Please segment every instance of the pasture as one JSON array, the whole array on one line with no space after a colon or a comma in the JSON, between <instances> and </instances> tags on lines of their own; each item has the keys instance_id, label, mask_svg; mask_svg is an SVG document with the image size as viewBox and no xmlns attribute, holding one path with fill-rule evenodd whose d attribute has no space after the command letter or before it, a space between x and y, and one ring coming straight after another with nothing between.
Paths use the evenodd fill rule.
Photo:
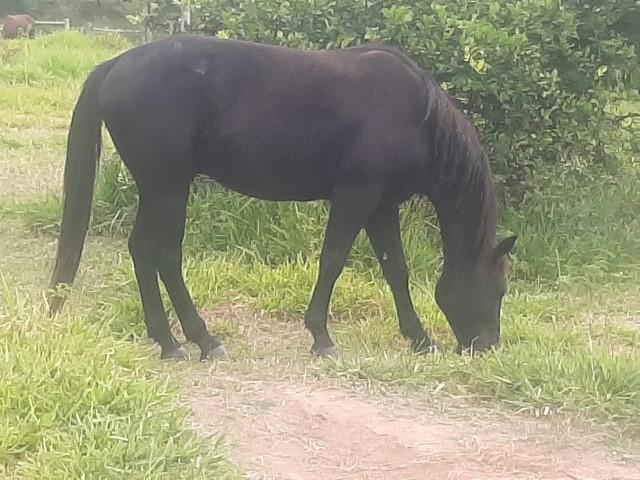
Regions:
<instances>
[{"instance_id":1,"label":"pasture","mask_svg":"<svg viewBox=\"0 0 640 480\"><path fill-rule=\"evenodd\" d=\"M261 472L265 478L447 478L476 478L583 478L640 478L640 198L638 165L628 158L614 177L566 178L562 184L541 179L539 193L528 197L519 208L500 204L500 234L518 234L503 317L502 347L477 359L455 355L455 340L432 295L441 261L438 225L430 207L419 200L406 204L401 217L416 309L441 348L439 353L416 357L398 333L392 298L365 237L360 237L334 293L330 326L342 356L336 361L312 360L302 318L315 278L327 208L321 204L280 204L250 200L198 179L192 190L185 246L185 276L210 328L229 346L229 359L199 363L194 349L190 362L160 362L155 348L145 339L142 313L126 244L135 211L135 189L106 136L91 231L76 283L62 315L53 322L45 314L44 295L52 265L61 207L61 178L69 117L85 75L98 63L131 46L116 37L88 37L74 32L0 43L0 475L10 478L240 478L247 472Z\"/></svg>"}]
</instances>

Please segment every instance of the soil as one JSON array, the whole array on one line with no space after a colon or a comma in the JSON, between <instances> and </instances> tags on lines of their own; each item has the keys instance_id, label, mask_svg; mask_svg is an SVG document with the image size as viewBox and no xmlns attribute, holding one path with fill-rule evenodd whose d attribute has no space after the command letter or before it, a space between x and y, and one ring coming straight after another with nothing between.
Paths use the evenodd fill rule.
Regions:
<instances>
[{"instance_id":1,"label":"soil","mask_svg":"<svg viewBox=\"0 0 640 480\"><path fill-rule=\"evenodd\" d=\"M206 434L216 435L222 431L230 445L230 457L253 480L281 479L294 480L408 480L429 479L474 480L485 479L640 480L640 455L634 455L629 448L615 448L611 439L568 418L548 417L534 418L443 395L435 397L418 393L376 393L355 383L351 385L293 371L285 358L280 363L274 359L273 345L283 342L283 322L234 308L214 314L239 324L250 345L238 355L247 358L244 364L231 361L194 370L188 377L184 398L192 411L193 427ZM296 344L308 339L297 336L290 324L285 328L291 333L287 341ZM300 348L293 355L304 355Z\"/></svg>"}]
</instances>

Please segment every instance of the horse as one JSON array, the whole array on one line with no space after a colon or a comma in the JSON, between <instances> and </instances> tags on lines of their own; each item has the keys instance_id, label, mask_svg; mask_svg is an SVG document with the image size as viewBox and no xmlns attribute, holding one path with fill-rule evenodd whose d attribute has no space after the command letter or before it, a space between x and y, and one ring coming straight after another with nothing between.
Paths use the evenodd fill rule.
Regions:
<instances>
[{"instance_id":1,"label":"horse","mask_svg":"<svg viewBox=\"0 0 640 480\"><path fill-rule=\"evenodd\" d=\"M4 18L2 34L4 38L17 38L20 33L31 38L35 38L35 22L34 18L25 14L20 15L10 15Z\"/></svg>"},{"instance_id":2,"label":"horse","mask_svg":"<svg viewBox=\"0 0 640 480\"><path fill-rule=\"evenodd\" d=\"M426 197L434 205L440 226L444 263L435 291L436 303L444 313L458 342L458 350L484 351L499 344L501 303L505 292L505 263L517 237L496 240L497 199L491 167L475 129L431 75L394 47L371 45L332 50L302 50L249 42L183 34L139 46L97 66L87 78L75 106L69 128L64 177L64 203L55 265L51 279L50 311L55 316L65 299L56 289L75 280L88 228L103 122L140 193L135 221L128 243L148 335L159 344L162 358L186 358L186 350L171 332L157 281L163 281L187 341L198 344L201 360L226 355L225 347L208 329L193 302L182 272L182 246L190 185L197 174L207 176L228 189L266 201L329 201L330 207L319 262L319 271L303 322L313 338L311 353L322 357L338 355L326 324L331 295L358 232L365 229L394 298L400 331L417 353L431 352L436 344L422 325L411 298L399 224L399 205L413 196Z\"/></svg>"}]
</instances>

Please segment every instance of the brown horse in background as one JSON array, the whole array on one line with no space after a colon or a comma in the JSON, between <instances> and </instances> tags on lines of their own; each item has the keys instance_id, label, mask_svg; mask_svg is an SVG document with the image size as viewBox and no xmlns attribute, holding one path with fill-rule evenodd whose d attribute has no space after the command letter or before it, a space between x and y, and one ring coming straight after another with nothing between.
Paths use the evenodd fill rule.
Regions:
<instances>
[{"instance_id":1,"label":"brown horse in background","mask_svg":"<svg viewBox=\"0 0 640 480\"><path fill-rule=\"evenodd\" d=\"M2 34L3 38L17 38L20 33L29 37L30 38L34 38L35 34L35 21L33 17L25 14L19 15L10 15L4 18L3 23L3 29Z\"/></svg>"}]
</instances>

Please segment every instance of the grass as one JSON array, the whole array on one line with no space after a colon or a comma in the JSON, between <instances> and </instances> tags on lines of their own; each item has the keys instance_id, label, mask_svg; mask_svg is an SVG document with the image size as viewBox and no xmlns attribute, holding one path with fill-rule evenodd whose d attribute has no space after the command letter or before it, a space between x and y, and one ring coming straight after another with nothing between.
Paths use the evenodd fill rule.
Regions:
<instances>
[{"instance_id":1,"label":"grass","mask_svg":"<svg viewBox=\"0 0 640 480\"><path fill-rule=\"evenodd\" d=\"M536 415L559 414L577 416L617 431L640 433L640 343L638 286L640 278L640 228L637 166L622 162L621 174L613 178L594 175L591 182L567 178L526 199L521 209L501 206L501 234L518 233L511 288L504 310L504 345L496 352L474 359L451 354L454 343L449 327L432 298L441 258L437 226L431 208L417 200L404 207L402 221L416 307L444 350L441 354L416 358L397 332L394 307L370 248L362 236L335 291L332 307L333 331L343 354L339 362L304 365L310 372L323 377L361 381L377 389L408 389L422 392L441 391L480 399ZM52 324L24 293L17 293L22 265L33 263L36 252L10 264L3 282L1 342L4 362L0 387L0 426L0 456L5 475L20 477L67 477L84 470L97 477L163 478L179 471L188 477L232 475L218 443L208 443L188 432L182 412L174 410L176 390L160 364L148 360L151 350L128 340L143 334L140 305L124 241L132 222L136 195L128 175L107 145L96 194L91 242L106 242L88 250L68 314ZM206 310L237 303L282 317L281 322L297 320L297 330L315 278L327 207L321 204L282 204L263 202L232 194L203 180L196 184L190 205L185 265L186 276L197 304ZM84 74L94 64L128 46L120 40L88 38L73 33L1 44L0 82L0 95L2 168L13 168L11 176L0 178L0 191L6 186L12 194L0 198L0 220L29 227L24 241L46 242L49 254L60 216L59 181L67 120ZM231 324L216 323L217 331L234 343L241 334ZM282 334L272 339L285 351L289 338ZM15 186L28 183L27 194Z\"/></svg>"},{"instance_id":2,"label":"grass","mask_svg":"<svg viewBox=\"0 0 640 480\"><path fill-rule=\"evenodd\" d=\"M42 270L50 267L39 264L39 256L52 245L41 236L30 238L12 236L21 228L4 219L0 234L0 387L0 476L4 478L240 478L226 460L226 451L219 436L209 438L197 435L188 427L187 410L178 404L177 385L170 381L167 366L149 360L151 349L114 333L107 324L88 321L80 302L54 321L47 317L37 285L43 285ZM0 43L0 149L2 153L0 183L2 205L15 205L18 198L41 198L48 191L57 190L56 167L65 144L69 109L87 71L100 61L127 47L126 42L112 37L88 38L77 33L38 38L34 42L10 41Z\"/></svg>"},{"instance_id":3,"label":"grass","mask_svg":"<svg viewBox=\"0 0 640 480\"><path fill-rule=\"evenodd\" d=\"M599 318L592 305L571 304L574 294L544 288L537 292L528 291L526 284L516 284L505 306L503 346L498 352L479 358L463 358L451 353L454 343L445 320L434 304L430 283L415 284L413 289L417 307L430 329L444 348L444 354L417 358L399 336L391 299L379 275L351 268L346 271L336 290L333 305L333 329L343 354L339 361L314 367L316 373L352 380L363 380L376 389L402 388L425 390L438 388L455 395L474 396L533 413L574 414L599 424L611 424L630 433L640 432L639 412L640 408L640 332L606 316L590 323L584 320L585 313L589 311ZM237 302L276 315L288 314L293 319L301 319L316 273L315 262L301 259L274 266L241 258L241 253L188 256L186 267L187 280L199 305L209 309ZM107 326L117 337L143 333L140 307L125 251L122 245L118 263L105 262L99 286L87 284L89 298L101 297L99 304L89 309L88 315L92 322ZM229 336L228 325L216 325L216 333ZM273 338L285 350L289 347L287 338ZM301 329L300 323L289 328Z\"/></svg>"},{"instance_id":4,"label":"grass","mask_svg":"<svg viewBox=\"0 0 640 480\"><path fill-rule=\"evenodd\" d=\"M0 447L0 475L11 478L110 478L121 476L128 478L236 478L224 459L224 450L218 440L209 442L185 428L186 411L175 403L175 389L157 364L150 362L144 348L115 338L106 328L87 322L80 315L65 315L53 321L36 305L12 289L6 278L0 277Z\"/></svg>"}]
</instances>

